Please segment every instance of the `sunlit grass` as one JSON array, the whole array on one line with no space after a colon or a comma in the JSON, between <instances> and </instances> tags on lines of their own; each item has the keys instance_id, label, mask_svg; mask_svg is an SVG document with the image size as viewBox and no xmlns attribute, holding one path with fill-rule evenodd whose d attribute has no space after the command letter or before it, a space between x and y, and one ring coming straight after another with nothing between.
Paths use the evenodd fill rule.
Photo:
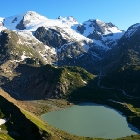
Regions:
<instances>
[{"instance_id":1,"label":"sunlit grass","mask_svg":"<svg viewBox=\"0 0 140 140\"><path fill-rule=\"evenodd\" d=\"M0 140L15 140L13 138L8 135L4 134L0 134Z\"/></svg>"}]
</instances>

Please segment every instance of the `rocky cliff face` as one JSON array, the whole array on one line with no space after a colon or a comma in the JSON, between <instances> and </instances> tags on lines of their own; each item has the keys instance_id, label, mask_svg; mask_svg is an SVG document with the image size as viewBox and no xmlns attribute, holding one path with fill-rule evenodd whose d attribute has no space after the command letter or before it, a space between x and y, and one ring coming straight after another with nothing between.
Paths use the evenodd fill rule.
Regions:
<instances>
[{"instance_id":1,"label":"rocky cliff face","mask_svg":"<svg viewBox=\"0 0 140 140\"><path fill-rule=\"evenodd\" d=\"M14 62L21 62L25 60L27 58L39 58L43 63L43 59L37 50L42 49L42 50L45 49L42 43L38 44L37 44L33 46L34 42L34 40L31 40L31 42L28 40L27 39L25 42L25 38L23 39L19 34L18 36L15 32L8 30L6 30L2 32L0 38L0 48L1 58L0 58L1 60L1 64L8 60L10 60ZM28 41L30 42L28 45L27 43Z\"/></svg>"},{"instance_id":2,"label":"rocky cliff face","mask_svg":"<svg viewBox=\"0 0 140 140\"><path fill-rule=\"evenodd\" d=\"M53 47L56 49L60 49L60 47L67 43L68 43L68 41L62 37L62 36L59 31L52 29L50 29L46 30L45 27L40 27L35 31L34 35L39 41L43 42L43 44L48 46Z\"/></svg>"},{"instance_id":3,"label":"rocky cliff face","mask_svg":"<svg viewBox=\"0 0 140 140\"><path fill-rule=\"evenodd\" d=\"M107 49L114 47L117 43L118 41L124 33L124 31L119 30L115 25L110 22L111 23L105 23L100 20L96 19L97 20L91 19L89 19L89 20L83 23L84 24L79 24L77 27L77 31L79 32L83 35L91 39L97 40L100 41L101 44L104 44L102 45L107 47L105 48L109 48Z\"/></svg>"}]
</instances>

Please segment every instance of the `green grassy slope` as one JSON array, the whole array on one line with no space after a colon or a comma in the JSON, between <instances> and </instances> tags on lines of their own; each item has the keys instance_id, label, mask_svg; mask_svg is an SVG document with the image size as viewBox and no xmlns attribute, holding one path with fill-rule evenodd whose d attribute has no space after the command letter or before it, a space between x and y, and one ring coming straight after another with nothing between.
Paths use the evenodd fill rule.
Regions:
<instances>
[{"instance_id":1,"label":"green grassy slope","mask_svg":"<svg viewBox=\"0 0 140 140\"><path fill-rule=\"evenodd\" d=\"M0 97L0 118L6 118L7 120L7 122L1 126L2 131L6 134L10 135L12 138L21 139L21 140L24 139L42 139L42 136L40 135L44 135L48 137L49 139L50 134L46 131L42 132L44 131L41 129L24 115L21 110L12 103L8 101L1 96Z\"/></svg>"}]
</instances>

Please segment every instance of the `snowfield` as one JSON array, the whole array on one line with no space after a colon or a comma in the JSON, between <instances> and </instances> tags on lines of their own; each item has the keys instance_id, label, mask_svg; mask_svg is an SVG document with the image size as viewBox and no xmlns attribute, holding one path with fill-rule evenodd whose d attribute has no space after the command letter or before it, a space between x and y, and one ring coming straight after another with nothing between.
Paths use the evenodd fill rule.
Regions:
<instances>
[{"instance_id":1,"label":"snowfield","mask_svg":"<svg viewBox=\"0 0 140 140\"><path fill-rule=\"evenodd\" d=\"M1 125L6 123L6 119L0 119L0 125Z\"/></svg>"},{"instance_id":2,"label":"snowfield","mask_svg":"<svg viewBox=\"0 0 140 140\"><path fill-rule=\"evenodd\" d=\"M81 24L79 24L74 17L70 16L66 17L62 17L60 16L56 19L48 19L48 18L37 13L33 11L30 11L23 13L13 16L6 18L5 18L3 22L3 18L0 18L0 23L2 20L4 25L6 29L16 30L18 33L17 25L22 21L25 27L24 31L28 31L33 33L33 32L37 30L38 27L42 27L55 29L59 27L61 29L65 32L60 34L65 38L69 38L69 40L72 41L81 41L85 40L87 42L93 42L95 41L88 38L87 37L88 35L93 33L94 29L95 30L93 26L90 26L91 24L94 20L91 20L91 19L87 21L82 23L86 29L82 35L75 29L72 27L76 27ZM118 39L124 34L120 34L123 33L116 27L110 27L105 30L104 35L111 34L109 33L114 33L117 35L115 35L106 39ZM97 22L103 26L106 24L96 18L96 22ZM22 33L23 36L25 35L23 33L27 33L25 32ZM102 39L105 40L105 37ZM68 34L67 36L65 35ZM116 33L120 33L118 34ZM69 34L69 37L68 36ZM96 41L95 42L96 44Z\"/></svg>"},{"instance_id":3,"label":"snowfield","mask_svg":"<svg viewBox=\"0 0 140 140\"><path fill-rule=\"evenodd\" d=\"M60 16L56 19L48 19L48 18L37 13L33 11L28 11L17 15L5 18L0 18L0 32L5 29L9 29L14 31L20 38L18 42L20 44L25 44L28 46L32 46L36 45L41 42L39 40L35 38L34 33L39 27L45 27L46 30L54 29L60 33L63 39L67 39L68 43L61 46L57 49L46 45L45 47L46 51L51 53L51 55L57 55L57 52L61 52L62 49L70 44L74 43L75 42L79 42L85 51L86 52L88 53L89 49L94 45L97 49L105 52L106 51L110 50L112 48L108 45L112 43L114 47L117 43L117 41L124 33L124 31L119 30L116 26L111 23L105 23L98 19L90 19L86 21L81 24L78 23L74 17L70 16L66 17L62 17ZM94 34L96 32L102 38L98 39L92 39L88 38L88 36ZM83 34L80 33L77 28L79 25L84 27ZM39 52L46 62L46 54L41 51L39 51ZM102 59L97 55L99 54L93 53L93 56ZM21 59L25 59L25 55L23 55Z\"/></svg>"}]
</instances>

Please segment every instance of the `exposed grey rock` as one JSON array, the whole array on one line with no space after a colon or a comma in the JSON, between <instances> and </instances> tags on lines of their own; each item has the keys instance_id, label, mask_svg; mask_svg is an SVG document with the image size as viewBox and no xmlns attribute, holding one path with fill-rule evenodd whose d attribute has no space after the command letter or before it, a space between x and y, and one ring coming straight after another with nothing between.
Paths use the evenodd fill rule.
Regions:
<instances>
[{"instance_id":1,"label":"exposed grey rock","mask_svg":"<svg viewBox=\"0 0 140 140\"><path fill-rule=\"evenodd\" d=\"M57 30L51 29L46 30L45 27L40 27L35 31L34 35L36 38L42 42L43 42L43 44L47 45L51 47L51 46L58 49L63 45L68 42L67 41L66 39L63 39L62 35Z\"/></svg>"},{"instance_id":2,"label":"exposed grey rock","mask_svg":"<svg viewBox=\"0 0 140 140\"><path fill-rule=\"evenodd\" d=\"M17 22L17 17L12 21L13 24L16 20Z\"/></svg>"},{"instance_id":3,"label":"exposed grey rock","mask_svg":"<svg viewBox=\"0 0 140 140\"><path fill-rule=\"evenodd\" d=\"M17 24L16 29L22 30L26 29L26 28L24 24L24 19L23 19L20 21L21 22Z\"/></svg>"}]
</instances>

